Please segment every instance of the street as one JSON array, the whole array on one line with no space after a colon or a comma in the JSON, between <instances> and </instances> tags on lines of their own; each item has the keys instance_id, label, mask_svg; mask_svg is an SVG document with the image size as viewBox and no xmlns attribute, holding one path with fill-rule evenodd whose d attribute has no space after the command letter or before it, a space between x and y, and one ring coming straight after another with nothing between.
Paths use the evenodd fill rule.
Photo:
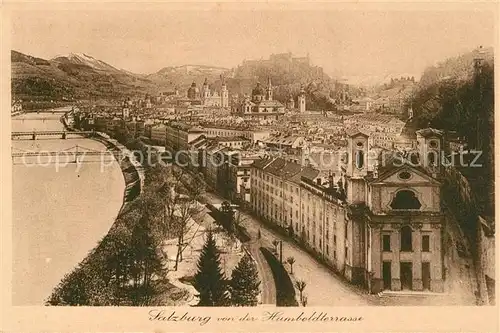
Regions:
<instances>
[{"instance_id":1,"label":"street","mask_svg":"<svg viewBox=\"0 0 500 333\"><path fill-rule=\"evenodd\" d=\"M374 305L377 297L366 294L350 286L325 267L319 263L306 252L280 235L273 231L268 229L257 220L251 216L238 209L242 217L241 223L247 230L253 238L257 238L258 231L260 228L261 236L261 246L272 246L272 241L276 239L283 241L283 260L291 256L295 258L295 262L293 266L293 271L292 280L303 280L307 284L303 294L307 297L307 306L361 306ZM213 203L220 203L225 200L213 193L206 192L206 197ZM285 268L290 272L290 266L285 263Z\"/></svg>"}]
</instances>

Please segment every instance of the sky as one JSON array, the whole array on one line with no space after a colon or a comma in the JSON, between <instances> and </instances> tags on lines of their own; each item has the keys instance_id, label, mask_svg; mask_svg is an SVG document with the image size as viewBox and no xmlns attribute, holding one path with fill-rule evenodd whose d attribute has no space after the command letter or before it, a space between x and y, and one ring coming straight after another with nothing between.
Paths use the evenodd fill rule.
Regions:
<instances>
[{"instance_id":1,"label":"sky","mask_svg":"<svg viewBox=\"0 0 500 333\"><path fill-rule=\"evenodd\" d=\"M470 50L480 45L493 46L496 38L494 34L495 18L492 11L477 10L473 11L439 10L413 11L403 10L354 10L342 11L333 9L323 10L311 6L303 10L269 10L263 6L253 10L226 10L218 7L202 10L175 10L167 8L145 9L76 11L46 10L12 12L12 27L11 48L30 55L47 59L70 53L85 53L119 68L138 73L153 73L164 67L188 64L212 65L231 68L238 65L245 59L266 59L272 53L292 52L296 56L310 55L311 63L323 67L327 74L351 76L380 76L400 73L418 75L429 65Z\"/></svg>"}]
</instances>

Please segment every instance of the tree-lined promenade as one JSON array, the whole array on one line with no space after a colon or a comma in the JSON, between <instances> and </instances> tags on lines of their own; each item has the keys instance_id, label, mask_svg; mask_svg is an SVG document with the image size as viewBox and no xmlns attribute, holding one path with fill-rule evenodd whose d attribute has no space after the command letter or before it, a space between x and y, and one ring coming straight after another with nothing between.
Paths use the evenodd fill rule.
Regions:
<instances>
[{"instance_id":1,"label":"tree-lined promenade","mask_svg":"<svg viewBox=\"0 0 500 333\"><path fill-rule=\"evenodd\" d=\"M141 141L124 137L118 138L128 149L145 154L152 163L144 164L145 172L145 181L143 191L123 207L108 233L81 263L61 281L47 301L46 305L120 305L141 306L164 305L172 286L168 278L168 272L177 270L183 259L183 254L192 239L186 237L199 225L191 222L203 213L203 206L198 203L205 190L205 183L201 176L189 174L175 166L156 162L157 155L151 153ZM208 231L204 248L198 262L198 271L193 284L199 293L199 305L256 305L260 284L254 262L245 255L234 271L232 280L222 274L218 249L213 245L212 231ZM169 261L164 244L168 239L176 239L175 261ZM214 290L221 290L223 301L211 299Z\"/></svg>"}]
</instances>

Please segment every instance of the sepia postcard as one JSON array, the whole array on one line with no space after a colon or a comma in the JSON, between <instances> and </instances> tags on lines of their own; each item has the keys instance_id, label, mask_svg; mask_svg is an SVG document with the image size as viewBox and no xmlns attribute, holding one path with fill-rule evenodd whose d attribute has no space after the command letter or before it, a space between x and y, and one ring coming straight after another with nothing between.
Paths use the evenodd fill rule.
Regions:
<instances>
[{"instance_id":1,"label":"sepia postcard","mask_svg":"<svg viewBox=\"0 0 500 333\"><path fill-rule=\"evenodd\" d=\"M496 297L495 186L495 133L495 54L498 50L498 2L477 3L469 2L254 2L123 3L5 2L2 8L2 160L1 164L2 278L1 332L223 332L227 331L284 332L499 332Z\"/></svg>"}]
</instances>

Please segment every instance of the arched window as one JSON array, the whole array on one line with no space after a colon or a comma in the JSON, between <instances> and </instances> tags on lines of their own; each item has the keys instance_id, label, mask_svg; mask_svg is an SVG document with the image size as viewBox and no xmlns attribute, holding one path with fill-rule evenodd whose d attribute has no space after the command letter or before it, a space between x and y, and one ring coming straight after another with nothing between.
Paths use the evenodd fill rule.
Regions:
<instances>
[{"instance_id":1,"label":"arched window","mask_svg":"<svg viewBox=\"0 0 500 333\"><path fill-rule=\"evenodd\" d=\"M390 205L391 208L400 210L407 209L409 210L414 209L420 209L421 205L421 204L413 191L407 190L401 190L397 192Z\"/></svg>"},{"instance_id":2,"label":"arched window","mask_svg":"<svg viewBox=\"0 0 500 333\"><path fill-rule=\"evenodd\" d=\"M410 226L406 225L401 228L400 235L401 239L400 240L401 247L401 251L407 252L411 252L412 250L412 230Z\"/></svg>"},{"instance_id":3,"label":"arched window","mask_svg":"<svg viewBox=\"0 0 500 333\"><path fill-rule=\"evenodd\" d=\"M429 151L427 155L428 159L427 161L429 166L434 166L436 164L437 156L437 152L435 151Z\"/></svg>"},{"instance_id":4,"label":"arched window","mask_svg":"<svg viewBox=\"0 0 500 333\"><path fill-rule=\"evenodd\" d=\"M356 153L356 166L358 169L362 169L364 165L364 152L362 150L358 150Z\"/></svg>"}]
</instances>

